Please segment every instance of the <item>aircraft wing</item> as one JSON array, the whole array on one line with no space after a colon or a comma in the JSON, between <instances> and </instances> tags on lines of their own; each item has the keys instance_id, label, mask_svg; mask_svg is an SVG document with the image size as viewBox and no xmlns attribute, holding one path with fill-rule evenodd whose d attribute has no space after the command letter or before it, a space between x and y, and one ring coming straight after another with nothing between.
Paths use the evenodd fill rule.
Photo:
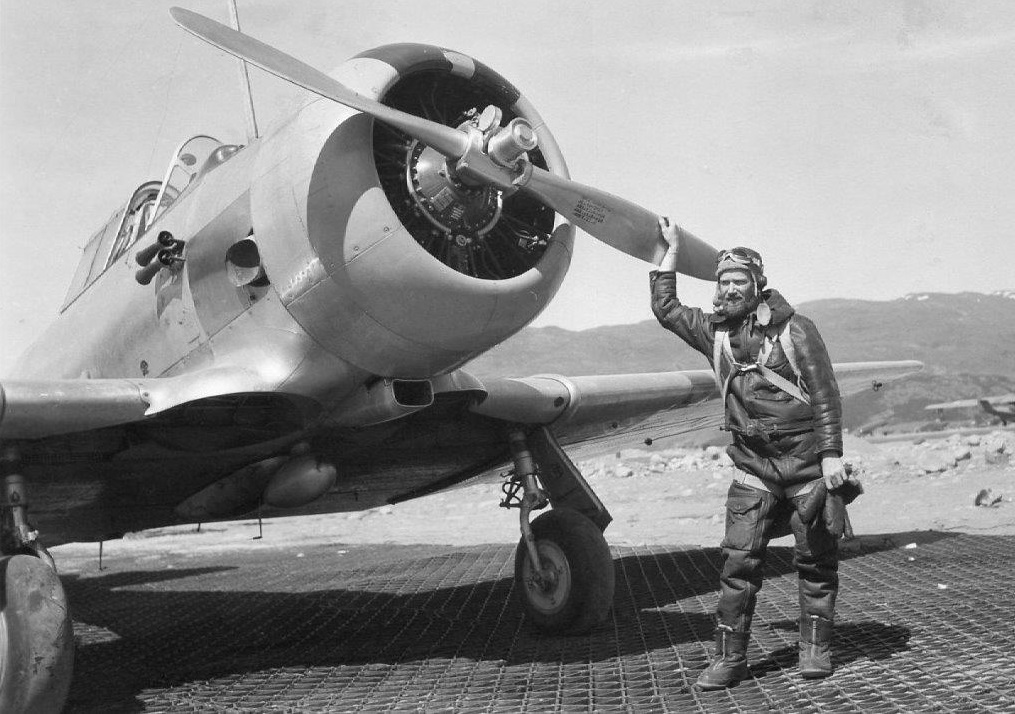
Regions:
<instances>
[{"instance_id":1,"label":"aircraft wing","mask_svg":"<svg viewBox=\"0 0 1015 714\"><path fill-rule=\"evenodd\" d=\"M242 516L257 508L262 491L284 463L296 462L306 449L334 466L340 476L326 492L301 506L263 507L264 516L354 511L413 498L475 480L496 477L511 462L504 426L517 423L536 432L549 431L571 459L585 459L665 438L715 428L722 418L714 376L709 370L572 377L554 375L477 379L459 371L434 384L434 404L395 420L359 425L348 422L349 410L338 405L325 414L318 404L272 390L254 375L230 368L159 379L4 381L0 441L18 446L21 472L33 487L32 519L51 545L72 540L88 540L185 521L197 522ZM841 393L851 394L920 370L919 362L882 362L835 365Z\"/></svg>"},{"instance_id":2,"label":"aircraft wing","mask_svg":"<svg viewBox=\"0 0 1015 714\"><path fill-rule=\"evenodd\" d=\"M985 401L990 404L996 406L1015 405L1015 393L1010 393L1006 395L994 397L988 397L978 400L981 403Z\"/></svg>"},{"instance_id":3,"label":"aircraft wing","mask_svg":"<svg viewBox=\"0 0 1015 714\"><path fill-rule=\"evenodd\" d=\"M658 439L716 427L721 421L721 408L717 401L718 389L711 369L673 372L569 377L554 375L484 380L487 396L471 408L473 412L505 421L549 425L562 444L581 444L580 457L613 450L621 444L628 448L641 439L649 444ZM833 365L842 396L882 387L884 383L920 371L924 365L916 361L846 363Z\"/></svg>"},{"instance_id":4,"label":"aircraft wing","mask_svg":"<svg viewBox=\"0 0 1015 714\"><path fill-rule=\"evenodd\" d=\"M932 404L925 407L926 410L935 410L952 409L971 408L980 406L985 402L993 406L1001 406L1015 404L1015 394L1008 394L999 396L958 400L950 402Z\"/></svg>"},{"instance_id":5,"label":"aircraft wing","mask_svg":"<svg viewBox=\"0 0 1015 714\"><path fill-rule=\"evenodd\" d=\"M523 378L498 378L482 380L485 394L470 411L500 420L528 424L552 424L565 442L599 439L613 432L628 433L632 425L656 415L653 423L683 424L682 432L710 425L717 407L704 412L697 408L719 395L710 370L569 377L557 375L540 375ZM35 439L142 421L157 414L200 399L238 393L264 391L258 375L234 368L212 369L177 377L142 379L95 379L6 381L0 385L0 439ZM841 392L848 395L921 369L919 361L838 364L835 369ZM678 410L688 412L676 420L673 416ZM668 420L657 415L671 414Z\"/></svg>"},{"instance_id":6,"label":"aircraft wing","mask_svg":"<svg viewBox=\"0 0 1015 714\"><path fill-rule=\"evenodd\" d=\"M209 369L175 377L139 379L87 379L3 381L0 385L0 439L36 439L142 421L185 404L226 395L266 391L264 381L255 373L231 367Z\"/></svg>"},{"instance_id":7,"label":"aircraft wing","mask_svg":"<svg viewBox=\"0 0 1015 714\"><path fill-rule=\"evenodd\" d=\"M952 409L971 408L979 405L979 400L975 399L966 399L943 403L938 403L927 405L924 409L929 411L933 410Z\"/></svg>"}]
</instances>

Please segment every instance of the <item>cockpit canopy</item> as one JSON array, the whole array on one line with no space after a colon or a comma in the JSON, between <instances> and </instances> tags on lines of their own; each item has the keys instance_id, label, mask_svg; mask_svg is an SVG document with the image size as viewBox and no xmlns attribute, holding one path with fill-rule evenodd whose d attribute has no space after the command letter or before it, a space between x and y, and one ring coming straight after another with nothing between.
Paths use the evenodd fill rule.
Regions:
<instances>
[{"instance_id":1,"label":"cockpit canopy","mask_svg":"<svg viewBox=\"0 0 1015 714\"><path fill-rule=\"evenodd\" d=\"M65 309L110 266L144 235L157 218L170 209L180 196L202 175L231 157L240 147L227 145L208 135L198 135L182 143L174 153L162 181L147 181L137 188L124 206L116 211L107 222L87 243L61 309Z\"/></svg>"}]
</instances>

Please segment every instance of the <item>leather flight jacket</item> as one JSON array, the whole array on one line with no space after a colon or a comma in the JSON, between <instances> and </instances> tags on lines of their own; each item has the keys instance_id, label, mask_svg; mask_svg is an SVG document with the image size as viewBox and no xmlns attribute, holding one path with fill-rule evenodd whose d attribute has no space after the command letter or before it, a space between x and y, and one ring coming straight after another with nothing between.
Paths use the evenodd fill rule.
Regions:
<instances>
[{"instance_id":1,"label":"leather flight jacket","mask_svg":"<svg viewBox=\"0 0 1015 714\"><path fill-rule=\"evenodd\" d=\"M733 443L727 451L737 467L771 483L783 485L821 478L820 461L822 454L842 456L841 401L831 362L820 334L812 321L796 312L776 290L764 290L761 297L771 311L770 319L763 322L755 312L736 322L725 321L713 314L681 304L676 294L675 273L654 271L650 275L653 312L662 326L674 333L713 362L716 331L727 331L734 362L742 364L755 363L765 341L785 327L792 342L801 386L808 395L810 404L803 403L767 380L756 370L743 370L730 380L724 405L727 425L733 435ZM786 379L796 382L798 378L781 345L775 342L767 361L768 367ZM725 378L732 365L722 364L719 369Z\"/></svg>"}]
</instances>

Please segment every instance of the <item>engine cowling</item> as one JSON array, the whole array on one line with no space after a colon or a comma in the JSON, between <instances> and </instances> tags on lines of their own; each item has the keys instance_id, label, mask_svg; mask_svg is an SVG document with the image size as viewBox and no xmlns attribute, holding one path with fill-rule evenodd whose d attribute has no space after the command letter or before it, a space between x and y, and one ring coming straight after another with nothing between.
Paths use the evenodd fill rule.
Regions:
<instances>
[{"instance_id":1,"label":"engine cowling","mask_svg":"<svg viewBox=\"0 0 1015 714\"><path fill-rule=\"evenodd\" d=\"M327 350L367 372L388 377L427 377L451 370L507 338L530 322L551 301L569 265L575 230L543 205L520 192L506 197L493 187L470 187L445 174L442 158L429 148L368 117L323 99L308 103L266 143L259 156L251 197L254 230L268 276L289 313ZM503 123L520 116L532 123L540 146L528 156L533 163L565 177L568 171L553 136L529 102L498 73L463 55L429 45L401 44L374 49L349 61L336 72L337 78L360 93L399 108L453 126L482 120L481 111L491 104L501 109Z\"/></svg>"}]
</instances>

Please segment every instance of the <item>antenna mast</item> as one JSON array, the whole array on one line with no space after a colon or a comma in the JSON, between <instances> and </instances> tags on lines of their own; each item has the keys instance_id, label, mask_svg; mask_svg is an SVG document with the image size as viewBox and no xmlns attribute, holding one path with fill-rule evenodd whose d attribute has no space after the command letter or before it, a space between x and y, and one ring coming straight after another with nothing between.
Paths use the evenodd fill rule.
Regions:
<instances>
[{"instance_id":1,"label":"antenna mast","mask_svg":"<svg viewBox=\"0 0 1015 714\"><path fill-rule=\"evenodd\" d=\"M246 99L245 107L246 111L247 127L247 136L249 141L259 136L251 89L247 63L240 58L239 65L240 77ZM238 15L236 0L228 0L230 12L230 17L233 28L237 31L241 31Z\"/></svg>"}]
</instances>

